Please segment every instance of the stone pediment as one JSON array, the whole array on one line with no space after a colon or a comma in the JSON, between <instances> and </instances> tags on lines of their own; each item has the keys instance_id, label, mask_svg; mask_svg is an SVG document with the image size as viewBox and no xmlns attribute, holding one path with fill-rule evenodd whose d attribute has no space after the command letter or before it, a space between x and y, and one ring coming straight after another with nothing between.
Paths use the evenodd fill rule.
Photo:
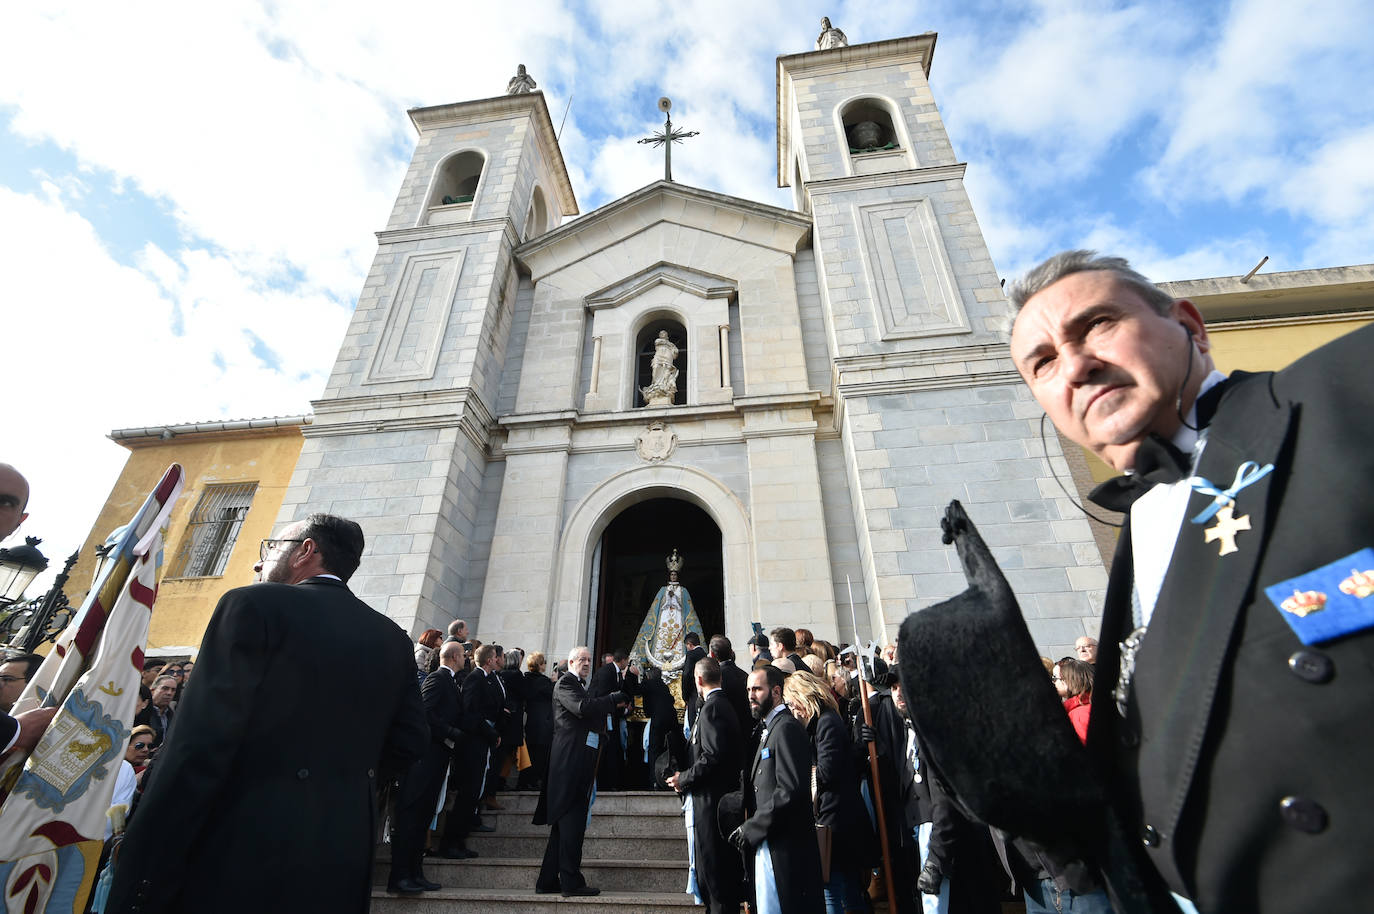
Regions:
<instances>
[{"instance_id":1,"label":"stone pediment","mask_svg":"<svg viewBox=\"0 0 1374 914\"><path fill-rule=\"evenodd\" d=\"M621 198L517 248L514 255L535 281L588 257L592 257L658 225L670 224L728 238L733 242L794 255L808 238L812 226L809 218L800 213L661 180Z\"/></svg>"},{"instance_id":2,"label":"stone pediment","mask_svg":"<svg viewBox=\"0 0 1374 914\"><path fill-rule=\"evenodd\" d=\"M655 286L662 284L693 294L703 299L728 298L735 294L738 284L733 280L680 265L666 262L660 262L655 265L588 295L586 301L587 308L593 311L616 307L643 294Z\"/></svg>"}]
</instances>

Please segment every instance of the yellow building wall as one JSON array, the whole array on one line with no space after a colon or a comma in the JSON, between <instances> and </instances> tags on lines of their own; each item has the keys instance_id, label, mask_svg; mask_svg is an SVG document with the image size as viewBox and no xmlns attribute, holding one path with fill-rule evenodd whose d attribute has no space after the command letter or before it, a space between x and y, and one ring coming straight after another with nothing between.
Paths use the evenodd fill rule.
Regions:
<instances>
[{"instance_id":1,"label":"yellow building wall","mask_svg":"<svg viewBox=\"0 0 1374 914\"><path fill-rule=\"evenodd\" d=\"M1279 370L1314 350L1369 323L1368 319L1306 321L1296 319L1292 321L1276 321L1253 325L1241 324L1231 328L1226 325L1208 326L1208 333L1212 348L1211 353L1218 370L1228 374L1237 370L1253 372ZM1102 482L1118 474L1092 453L1084 451L1094 482Z\"/></svg>"},{"instance_id":2,"label":"yellow building wall","mask_svg":"<svg viewBox=\"0 0 1374 914\"><path fill-rule=\"evenodd\" d=\"M170 517L164 545L164 573L169 568L187 536L187 523L204 489L212 484L257 483L257 489L222 576L161 580L150 624L148 652L164 648L192 648L186 652L194 655L219 597L229 589L252 583L260 540L269 537L301 450L303 440L298 426L245 432L223 432L176 436L168 440L120 442L132 452L86 541L66 589L72 604L80 604L90 587L95 564L94 547L104 542L111 530L128 522L172 462L181 463L185 471L184 490Z\"/></svg>"}]
</instances>

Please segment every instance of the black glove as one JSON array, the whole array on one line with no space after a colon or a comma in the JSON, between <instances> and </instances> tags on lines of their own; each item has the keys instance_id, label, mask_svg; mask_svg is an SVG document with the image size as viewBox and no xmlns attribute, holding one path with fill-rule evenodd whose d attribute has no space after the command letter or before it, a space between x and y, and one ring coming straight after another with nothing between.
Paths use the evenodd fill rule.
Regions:
<instances>
[{"instance_id":1,"label":"black glove","mask_svg":"<svg viewBox=\"0 0 1374 914\"><path fill-rule=\"evenodd\" d=\"M867 744L876 742L877 737L876 732L873 727L867 724L860 724L858 728L859 739L862 743Z\"/></svg>"},{"instance_id":2,"label":"black glove","mask_svg":"<svg viewBox=\"0 0 1374 914\"><path fill-rule=\"evenodd\" d=\"M741 827L735 829L729 836L728 841L741 852L746 852L750 851L750 844Z\"/></svg>"},{"instance_id":3,"label":"black glove","mask_svg":"<svg viewBox=\"0 0 1374 914\"><path fill-rule=\"evenodd\" d=\"M933 859L928 859L917 879L917 887L922 894L933 895L939 894L943 876L938 862Z\"/></svg>"},{"instance_id":4,"label":"black glove","mask_svg":"<svg viewBox=\"0 0 1374 914\"><path fill-rule=\"evenodd\" d=\"M615 704L628 704L631 700L629 695L623 691L617 691L610 694L610 696Z\"/></svg>"}]
</instances>

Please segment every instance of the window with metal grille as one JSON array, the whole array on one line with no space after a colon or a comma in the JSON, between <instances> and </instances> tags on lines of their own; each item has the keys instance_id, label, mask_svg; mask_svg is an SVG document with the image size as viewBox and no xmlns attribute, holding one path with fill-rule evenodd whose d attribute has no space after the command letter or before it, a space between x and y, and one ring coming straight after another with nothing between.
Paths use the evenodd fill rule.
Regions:
<instances>
[{"instance_id":1,"label":"window with metal grille","mask_svg":"<svg viewBox=\"0 0 1374 914\"><path fill-rule=\"evenodd\" d=\"M257 486L254 482L241 484L208 486L202 494L194 510L180 549L169 573L168 577L206 577L222 575L231 554L243 522L249 510Z\"/></svg>"}]
</instances>

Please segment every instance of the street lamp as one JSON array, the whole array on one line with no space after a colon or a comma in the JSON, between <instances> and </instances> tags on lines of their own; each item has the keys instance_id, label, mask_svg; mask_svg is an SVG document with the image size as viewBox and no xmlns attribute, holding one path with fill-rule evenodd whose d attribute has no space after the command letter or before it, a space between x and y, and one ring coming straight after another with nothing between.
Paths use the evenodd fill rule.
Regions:
<instances>
[{"instance_id":1,"label":"street lamp","mask_svg":"<svg viewBox=\"0 0 1374 914\"><path fill-rule=\"evenodd\" d=\"M36 547L42 540L37 537L26 537L25 545L10 549L0 549L0 607L8 607L20 601L26 588L48 565L48 561Z\"/></svg>"}]
</instances>

